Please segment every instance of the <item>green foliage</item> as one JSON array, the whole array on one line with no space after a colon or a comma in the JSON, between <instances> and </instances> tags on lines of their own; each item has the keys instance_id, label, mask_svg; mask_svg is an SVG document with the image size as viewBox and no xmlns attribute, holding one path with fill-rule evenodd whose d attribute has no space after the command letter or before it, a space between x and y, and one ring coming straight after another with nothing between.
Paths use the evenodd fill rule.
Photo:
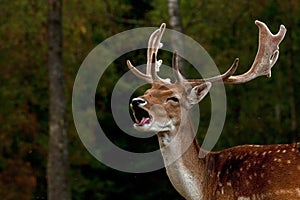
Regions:
<instances>
[{"instance_id":1,"label":"green foliage","mask_svg":"<svg viewBox=\"0 0 300 200\"><path fill-rule=\"evenodd\" d=\"M294 128L292 124L300 121L299 92L300 85L299 70L300 18L298 1L272 1L268 0L258 1L201 1L192 0L179 2L184 32L204 46L214 60L221 72L226 71L236 57L240 57L240 66L237 73L243 73L248 69L254 59L257 48L257 36L258 30L254 23L256 19L266 22L273 32L277 31L280 24L285 24L288 29L288 34L280 47L281 55L273 70L271 79L261 77L247 84L226 86L227 96L227 116L223 132L215 150L247 143L263 144L293 142L299 140L299 124ZM42 1L18 1L0 0L1 15L0 22L0 108L0 199L46 199L46 182L45 172L48 137L48 106L47 37L46 4ZM68 123L70 162L70 179L72 199L95 199L99 200L114 199L182 199L174 190L163 170L144 174L129 174L116 171L101 164L87 152L79 139L73 124L71 105L72 89L76 74L83 60L94 47L110 36L131 28L145 26L157 26L163 22L168 22L167 2L162 0L144 1L125 0L103 1L88 0L84 1L65 0L63 8L63 31L64 37L63 52L68 104ZM148 140L133 139L121 132L114 123L110 108L110 100L111 92L118 78L127 71L125 63L128 57L134 57L134 63L141 63L145 61L145 51L138 51L121 57L114 62L105 73L97 90L96 104L99 121L104 124L107 130L116 134L108 136L113 142L123 148L138 152L145 152L158 148L155 136ZM201 115L201 122L198 135L200 140L204 137L210 118L210 100L206 99L200 103ZM170 53L161 53L162 59L170 61ZM187 76L193 76L192 70L187 69ZM128 109L128 105L120 105L120 109ZM145 88L140 88L137 93L143 93ZM124 89L129 86L124 82Z\"/></svg>"}]
</instances>

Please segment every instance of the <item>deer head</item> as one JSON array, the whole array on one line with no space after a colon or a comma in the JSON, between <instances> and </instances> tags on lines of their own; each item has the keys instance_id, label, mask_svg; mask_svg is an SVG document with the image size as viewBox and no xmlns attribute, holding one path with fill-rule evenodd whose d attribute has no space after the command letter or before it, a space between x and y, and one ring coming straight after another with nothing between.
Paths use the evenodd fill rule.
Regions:
<instances>
[{"instance_id":1,"label":"deer head","mask_svg":"<svg viewBox=\"0 0 300 200\"><path fill-rule=\"evenodd\" d=\"M171 83L170 79L163 79L159 77L157 73L162 63L162 60L157 60L157 55L158 49L162 47L161 39L166 27L164 23L155 31L151 35L148 42L147 61L146 73L142 73L133 66L129 60L127 62L129 69L138 77L153 85L152 88L146 91L144 95L133 99L131 105L135 118L136 123L133 126L140 131L152 131L156 132L176 130L182 119L186 117L186 112L194 105L200 102L209 91L213 83L237 84L246 82L263 75L271 76L271 69L278 59L279 53L279 48L278 46L285 36L286 30L282 24L278 33L274 36L265 24L259 21L254 21L259 29L259 42L258 51L252 66L249 71L241 75L233 76L238 66L239 59L236 58L229 70L221 75L206 79L188 80L183 77L179 70L177 59L177 53L174 51L172 65L174 73L175 82Z\"/></svg>"}]
</instances>

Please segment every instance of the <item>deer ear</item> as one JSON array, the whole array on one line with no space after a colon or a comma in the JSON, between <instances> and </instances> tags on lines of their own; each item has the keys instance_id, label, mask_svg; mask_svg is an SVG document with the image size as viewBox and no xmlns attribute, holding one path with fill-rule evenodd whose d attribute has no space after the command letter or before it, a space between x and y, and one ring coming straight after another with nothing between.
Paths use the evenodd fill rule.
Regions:
<instances>
[{"instance_id":1,"label":"deer ear","mask_svg":"<svg viewBox=\"0 0 300 200\"><path fill-rule=\"evenodd\" d=\"M190 107L191 107L196 104L197 104L206 96L210 89L212 85L210 82L206 82L204 83L193 87L188 95L188 102Z\"/></svg>"}]
</instances>

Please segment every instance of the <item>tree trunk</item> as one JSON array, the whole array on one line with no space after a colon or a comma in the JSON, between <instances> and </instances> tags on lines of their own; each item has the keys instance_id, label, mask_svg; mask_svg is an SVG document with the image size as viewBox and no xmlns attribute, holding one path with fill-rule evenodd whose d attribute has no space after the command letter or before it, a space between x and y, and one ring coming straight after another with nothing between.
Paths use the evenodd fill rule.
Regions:
<instances>
[{"instance_id":1,"label":"tree trunk","mask_svg":"<svg viewBox=\"0 0 300 200\"><path fill-rule=\"evenodd\" d=\"M50 114L49 121L49 136L48 153L47 174L47 178L48 200L70 200L70 195L68 181L68 155L66 123L66 105L64 81L64 74L62 62L62 0L48 0L48 52L49 89L50 101L49 110Z\"/></svg>"},{"instance_id":2,"label":"tree trunk","mask_svg":"<svg viewBox=\"0 0 300 200\"><path fill-rule=\"evenodd\" d=\"M180 13L179 4L178 0L168 0L168 10L170 19L169 22L173 29L177 31L182 32L182 27Z\"/></svg>"},{"instance_id":3,"label":"tree trunk","mask_svg":"<svg viewBox=\"0 0 300 200\"><path fill-rule=\"evenodd\" d=\"M175 30L179 32L183 32L182 24L181 21L179 4L178 0L168 0L168 11L170 19L169 22L169 23L174 31ZM172 44L174 51L179 51L180 48L183 52L183 49L182 38L178 37L178 34L173 34L171 40L172 40ZM183 60L182 58L178 56L178 65L182 72L184 72L183 65Z\"/></svg>"}]
</instances>

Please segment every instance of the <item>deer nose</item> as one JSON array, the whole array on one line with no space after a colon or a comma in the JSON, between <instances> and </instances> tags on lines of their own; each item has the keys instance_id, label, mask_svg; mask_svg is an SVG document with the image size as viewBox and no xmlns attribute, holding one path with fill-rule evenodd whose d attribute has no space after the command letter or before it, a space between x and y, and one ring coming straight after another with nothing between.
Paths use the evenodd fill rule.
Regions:
<instances>
[{"instance_id":1,"label":"deer nose","mask_svg":"<svg viewBox=\"0 0 300 200\"><path fill-rule=\"evenodd\" d=\"M147 103L144 99L140 98L135 98L133 99L132 100L131 105L134 106L142 106L146 104Z\"/></svg>"}]
</instances>

